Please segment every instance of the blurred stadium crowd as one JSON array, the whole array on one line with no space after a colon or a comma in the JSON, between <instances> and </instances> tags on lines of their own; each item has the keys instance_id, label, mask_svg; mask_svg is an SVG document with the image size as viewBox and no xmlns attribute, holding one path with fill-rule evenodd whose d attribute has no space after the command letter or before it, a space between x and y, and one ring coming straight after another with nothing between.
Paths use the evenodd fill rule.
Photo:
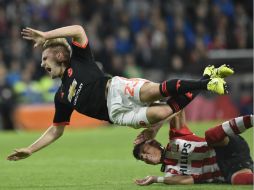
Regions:
<instances>
[{"instance_id":1,"label":"blurred stadium crowd","mask_svg":"<svg viewBox=\"0 0 254 190\"><path fill-rule=\"evenodd\" d=\"M249 0L197 0L193 1L177 0L88 0L84 1L72 0L0 0L0 78L1 104L14 106L15 99L19 103L29 103L52 102L54 94L60 81L52 81L40 67L41 53L39 49L33 49L32 44L22 39L20 33L21 29L27 26L45 31L68 25L77 24L84 26L88 36L96 61L100 62L107 73L114 75L119 75L127 77L138 77L151 78L147 70L152 70L158 81L164 79L171 73L195 73L206 66L207 52L212 49L253 49L253 2Z\"/></svg>"}]
</instances>

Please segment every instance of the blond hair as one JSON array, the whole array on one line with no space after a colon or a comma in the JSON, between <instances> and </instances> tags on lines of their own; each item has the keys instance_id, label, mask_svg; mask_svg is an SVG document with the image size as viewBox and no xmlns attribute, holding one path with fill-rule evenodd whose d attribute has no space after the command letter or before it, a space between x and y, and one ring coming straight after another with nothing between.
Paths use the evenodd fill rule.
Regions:
<instances>
[{"instance_id":1,"label":"blond hair","mask_svg":"<svg viewBox=\"0 0 254 190\"><path fill-rule=\"evenodd\" d=\"M59 62L64 62L65 65L68 65L71 55L72 51L71 47L65 38L56 38L54 39L50 39L45 41L42 47L43 49L43 51L49 48L55 53L62 52L64 58L60 60L56 60Z\"/></svg>"}]
</instances>

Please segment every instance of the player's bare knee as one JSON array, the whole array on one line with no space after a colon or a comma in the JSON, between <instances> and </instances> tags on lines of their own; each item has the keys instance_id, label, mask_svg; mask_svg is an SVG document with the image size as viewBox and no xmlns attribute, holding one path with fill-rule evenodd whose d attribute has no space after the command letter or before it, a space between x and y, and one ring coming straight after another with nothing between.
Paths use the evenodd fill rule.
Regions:
<instances>
[{"instance_id":1,"label":"player's bare knee","mask_svg":"<svg viewBox=\"0 0 254 190\"><path fill-rule=\"evenodd\" d=\"M148 82L146 83L141 87L140 92L140 98L141 102L147 102L149 103L160 99L161 97L159 89L159 84L151 82Z\"/></svg>"},{"instance_id":2,"label":"player's bare knee","mask_svg":"<svg viewBox=\"0 0 254 190\"><path fill-rule=\"evenodd\" d=\"M147 113L147 117L150 123L150 124L154 124L158 122L162 121L169 117L172 112L171 108L167 106L163 106L163 107L152 108L152 110L149 110Z\"/></svg>"}]
</instances>

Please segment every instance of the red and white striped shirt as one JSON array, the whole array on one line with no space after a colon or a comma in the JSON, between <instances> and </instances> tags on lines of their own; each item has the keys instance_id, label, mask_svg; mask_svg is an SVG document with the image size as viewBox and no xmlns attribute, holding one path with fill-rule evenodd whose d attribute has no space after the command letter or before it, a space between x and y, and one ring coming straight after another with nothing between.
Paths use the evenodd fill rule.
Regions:
<instances>
[{"instance_id":1,"label":"red and white striped shirt","mask_svg":"<svg viewBox=\"0 0 254 190\"><path fill-rule=\"evenodd\" d=\"M204 182L219 182L217 181L223 182L224 180L216 161L216 154L213 148L208 147L207 143L205 139L197 136L188 129L189 128L185 126L178 130L171 128L170 133L170 141L167 146L165 152L163 161L165 168L164 173L165 171L165 176L182 175L191 175L194 179L195 183Z\"/></svg>"}]
</instances>

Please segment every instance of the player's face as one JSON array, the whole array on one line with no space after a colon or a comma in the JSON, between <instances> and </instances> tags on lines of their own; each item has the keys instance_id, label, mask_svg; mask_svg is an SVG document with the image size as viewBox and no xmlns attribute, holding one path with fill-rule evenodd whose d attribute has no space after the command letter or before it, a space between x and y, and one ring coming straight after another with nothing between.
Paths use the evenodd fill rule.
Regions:
<instances>
[{"instance_id":1,"label":"player's face","mask_svg":"<svg viewBox=\"0 0 254 190\"><path fill-rule=\"evenodd\" d=\"M141 161L142 159L145 163L153 165L159 164L161 161L161 151L160 149L150 145L151 144L144 144L141 149L140 155Z\"/></svg>"},{"instance_id":2,"label":"player's face","mask_svg":"<svg viewBox=\"0 0 254 190\"><path fill-rule=\"evenodd\" d=\"M50 51L50 49L45 49L47 50L44 50L42 54L42 58L41 67L43 67L53 79L56 78L61 77L63 73L64 69L60 64L56 62L56 59L53 53L53 52Z\"/></svg>"}]
</instances>

